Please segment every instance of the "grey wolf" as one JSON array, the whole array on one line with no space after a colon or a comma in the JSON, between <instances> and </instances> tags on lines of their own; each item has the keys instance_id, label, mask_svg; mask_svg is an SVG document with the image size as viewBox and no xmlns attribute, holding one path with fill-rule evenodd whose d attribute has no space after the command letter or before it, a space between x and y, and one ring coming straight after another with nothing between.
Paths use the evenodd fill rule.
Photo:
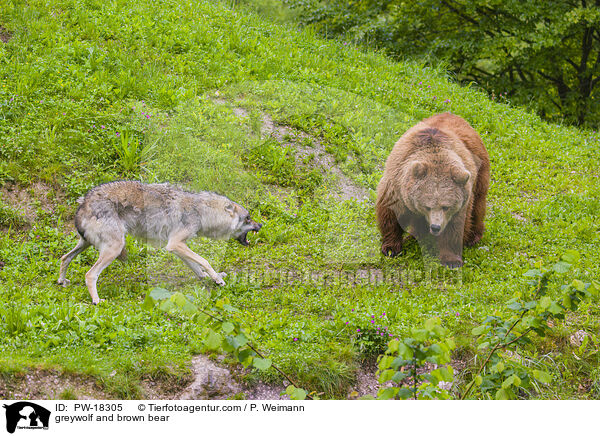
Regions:
<instances>
[{"instance_id":1,"label":"grey wolf","mask_svg":"<svg viewBox=\"0 0 600 436\"><path fill-rule=\"evenodd\" d=\"M196 236L203 236L214 239L235 239L244 246L248 246L247 233L259 231L262 225L253 221L246 209L224 196L209 192L188 192L169 184L146 184L136 181L116 181L93 187L82 199L74 217L75 226L80 238L76 246L61 258L61 262L58 283L66 286L69 282L65 277L70 262L88 247L93 246L99 251L98 259L85 276L86 284L94 304L100 302L96 286L97 279L103 270L115 259L125 260L127 256L125 245L125 235L130 234L154 245L165 245L166 250L175 254L200 278L210 277L217 285L224 285L224 273L217 273L206 260L191 250L186 244L187 240Z\"/></svg>"},{"instance_id":2,"label":"grey wolf","mask_svg":"<svg viewBox=\"0 0 600 436\"><path fill-rule=\"evenodd\" d=\"M462 266L462 245L475 245L483 236L486 199L490 176L490 164L487 151L477 132L461 117L448 113L444 113L427 118L407 131L395 144L386 162L383 176L377 188L376 214L378 226L382 236L381 248L384 255L394 256L402 251L403 231L407 229L420 241L433 239L433 244L442 264L451 267Z\"/></svg>"}]
</instances>

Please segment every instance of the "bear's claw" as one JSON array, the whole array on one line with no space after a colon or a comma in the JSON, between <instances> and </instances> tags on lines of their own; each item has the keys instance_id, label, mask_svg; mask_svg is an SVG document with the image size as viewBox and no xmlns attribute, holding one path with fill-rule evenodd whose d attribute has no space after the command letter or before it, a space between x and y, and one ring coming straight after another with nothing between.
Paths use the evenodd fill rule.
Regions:
<instances>
[{"instance_id":1,"label":"bear's claw","mask_svg":"<svg viewBox=\"0 0 600 436\"><path fill-rule=\"evenodd\" d=\"M398 255L402 252L402 245L394 244L382 244L381 251L384 256L390 257L394 257Z\"/></svg>"},{"instance_id":2,"label":"bear's claw","mask_svg":"<svg viewBox=\"0 0 600 436\"><path fill-rule=\"evenodd\" d=\"M462 267L464 263L463 263L462 259L457 259L459 260L454 259L456 260L441 260L442 265L453 269Z\"/></svg>"}]
</instances>

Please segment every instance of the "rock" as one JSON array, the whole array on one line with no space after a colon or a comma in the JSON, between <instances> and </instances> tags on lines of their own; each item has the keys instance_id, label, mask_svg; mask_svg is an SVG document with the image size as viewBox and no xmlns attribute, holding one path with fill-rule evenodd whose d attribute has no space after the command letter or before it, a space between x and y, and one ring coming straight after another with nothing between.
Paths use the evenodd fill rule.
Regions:
<instances>
[{"instance_id":1,"label":"rock","mask_svg":"<svg viewBox=\"0 0 600 436\"><path fill-rule=\"evenodd\" d=\"M583 341L586 336L589 336L589 334L583 330L579 330L572 335L571 335L569 339L572 346L578 347L581 346L581 345Z\"/></svg>"},{"instance_id":2,"label":"rock","mask_svg":"<svg viewBox=\"0 0 600 436\"><path fill-rule=\"evenodd\" d=\"M232 375L229 370L218 366L205 355L198 355L192 359L192 369L194 376L194 380L190 386L188 386L180 396L180 399L191 400L224 399L233 395L241 390L239 386L233 379Z\"/></svg>"},{"instance_id":3,"label":"rock","mask_svg":"<svg viewBox=\"0 0 600 436\"><path fill-rule=\"evenodd\" d=\"M192 360L192 369L194 380L190 385L181 392L177 399L188 400L220 400L230 398L234 396L241 395L244 399L253 400L279 400L288 399L288 397L279 395L286 387L282 385L268 385L260 382L254 385L250 386L238 382L230 370L223 364L215 362L205 355L197 355Z\"/></svg>"}]
</instances>

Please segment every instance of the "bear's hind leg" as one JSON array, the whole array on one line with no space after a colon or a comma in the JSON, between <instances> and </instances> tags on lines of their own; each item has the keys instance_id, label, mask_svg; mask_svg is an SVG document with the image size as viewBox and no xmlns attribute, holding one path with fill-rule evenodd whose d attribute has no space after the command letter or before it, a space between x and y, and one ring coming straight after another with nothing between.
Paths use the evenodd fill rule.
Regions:
<instances>
[{"instance_id":1,"label":"bear's hind leg","mask_svg":"<svg viewBox=\"0 0 600 436\"><path fill-rule=\"evenodd\" d=\"M464 234L465 238L464 242L466 246L472 247L479 242L483 236L484 230L484 221L486 210L486 200L489 184L490 171L489 170L489 163L487 162L482 165L479 171L473 195L474 195L471 216L471 222L470 229Z\"/></svg>"}]
</instances>

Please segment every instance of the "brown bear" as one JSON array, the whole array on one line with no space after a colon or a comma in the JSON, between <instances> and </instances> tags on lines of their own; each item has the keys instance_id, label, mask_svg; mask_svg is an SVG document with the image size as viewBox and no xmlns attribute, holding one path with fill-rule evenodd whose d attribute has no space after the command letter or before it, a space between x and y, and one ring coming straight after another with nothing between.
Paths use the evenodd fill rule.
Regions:
<instances>
[{"instance_id":1,"label":"brown bear","mask_svg":"<svg viewBox=\"0 0 600 436\"><path fill-rule=\"evenodd\" d=\"M409 231L420 242L427 240L431 241L442 264L452 268L462 266L462 245L472 246L477 243L483 235L487 193L489 184L490 164L487 151L476 131L462 117L449 113L442 113L423 120L405 133L394 146L386 162L383 176L377 188L376 214L378 226L382 236L382 251L384 255L395 256L401 252L404 230Z\"/></svg>"}]
</instances>

